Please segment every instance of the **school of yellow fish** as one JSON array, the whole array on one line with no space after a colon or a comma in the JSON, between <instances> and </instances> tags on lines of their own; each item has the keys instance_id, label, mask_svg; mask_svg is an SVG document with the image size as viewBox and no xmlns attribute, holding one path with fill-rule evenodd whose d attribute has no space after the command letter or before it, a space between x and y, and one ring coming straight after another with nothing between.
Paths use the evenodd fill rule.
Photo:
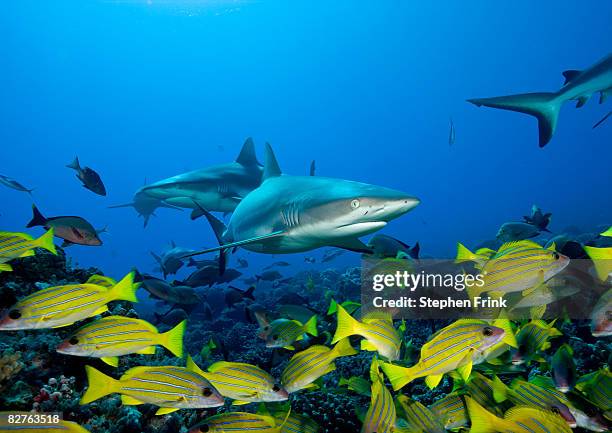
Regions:
<instances>
[{"instance_id":1,"label":"school of yellow fish","mask_svg":"<svg viewBox=\"0 0 612 433\"><path fill-rule=\"evenodd\" d=\"M564 344L554 354L548 353L553 339L562 335L555 323L538 319L512 321L501 315L495 320L460 319L437 331L420 349L419 359L411 363L410 346L404 339L405 321L398 327L391 316L382 312L365 314L359 320L353 316L360 305L349 301L339 304L332 301L329 312L337 315L336 331L329 345L313 345L293 355L278 380L255 364L221 361L202 369L183 350L186 321L163 333L144 320L118 316L96 318L73 332L56 350L61 354L98 358L116 368L119 357L131 354L154 354L157 346L162 346L178 358L186 358L185 366L141 366L129 369L120 378L114 378L86 365L88 385L80 404L88 404L109 394L118 393L124 405L152 404L159 407L157 414L161 415L186 408L213 408L223 406L228 398L235 405L287 401L293 393L324 386L321 378L336 369L335 360L359 353L351 344L360 338L360 350L373 352L370 371L361 376L340 379L339 386L371 398L367 411L355 410L362 422L362 433L440 433L445 431L550 433L569 432L577 426L591 431L607 431L612 417L612 374L608 366L582 377L575 377L571 346ZM18 301L0 320L0 330L29 330L65 327L107 312L109 303L118 300L138 302L133 272L119 281L95 274L87 282L42 289ZM532 241L521 241L503 245L498 251L480 250L473 253L459 243L457 262L473 261L485 276L485 287L476 289L468 288L468 294L522 292L526 297L565 267L569 259ZM270 410L261 405L256 413L233 411L215 415L192 427L189 432L225 432L314 433L320 429L312 419L287 409ZM294 343L317 334L317 317L303 323L283 318L268 322L260 320L260 336L268 347L282 347L295 351ZM38 239L22 233L0 232L0 271L11 271L10 260L34 255L37 247L55 253L51 229ZM453 391L428 407L399 391L421 378L429 388L436 388L446 377L452 381ZM609 289L594 308L591 323L593 337L611 336L611 293ZM612 248L584 247L594 264L594 271L602 281L612 275ZM539 363L538 370L543 373L505 383L499 376L527 363ZM86 432L84 428L72 422L61 420L61 431ZM5 412L0 414L0 430L9 429ZM612 227L601 235L612 237ZM50 425L44 431L60 429Z\"/></svg>"}]
</instances>

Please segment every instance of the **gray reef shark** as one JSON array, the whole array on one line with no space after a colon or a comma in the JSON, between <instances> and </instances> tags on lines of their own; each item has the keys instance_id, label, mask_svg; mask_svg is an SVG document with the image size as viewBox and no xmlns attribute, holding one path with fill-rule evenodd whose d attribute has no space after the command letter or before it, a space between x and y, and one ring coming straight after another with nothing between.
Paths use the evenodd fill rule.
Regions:
<instances>
[{"instance_id":1,"label":"gray reef shark","mask_svg":"<svg viewBox=\"0 0 612 433\"><path fill-rule=\"evenodd\" d=\"M599 103L603 103L612 91L612 54L608 54L605 58L585 70L569 70L562 72L566 83L556 92L530 93L479 99L471 99L467 101L476 105L515 111L532 115L538 119L539 135L539 146L544 147L550 140L555 132L560 108L568 100L577 100L576 108L582 107L594 93L600 92Z\"/></svg>"},{"instance_id":2,"label":"gray reef shark","mask_svg":"<svg viewBox=\"0 0 612 433\"><path fill-rule=\"evenodd\" d=\"M199 208L194 202L198 203L208 211L228 213L233 211L241 200L250 192L260 185L263 169L256 157L253 140L249 137L245 142L237 159L230 163L212 166L192 171L175 176L144 186L138 190L132 203L111 207L134 207L145 219L145 227L149 218L157 207L165 207L177 209L184 208L195 209L192 218L200 217Z\"/></svg>"},{"instance_id":3,"label":"gray reef shark","mask_svg":"<svg viewBox=\"0 0 612 433\"><path fill-rule=\"evenodd\" d=\"M336 247L358 252L367 252L371 250L358 238L382 229L390 221L406 213L419 204L418 199L396 190L354 181L316 176L296 176L282 175L271 146L266 143L266 156L262 184L243 199L233 212L227 226L208 212L200 202L202 212L209 221L219 242L219 246L198 252L189 256L221 250L220 261L224 263L224 251L240 246L250 251L269 254L279 254L303 252L326 246Z\"/></svg>"}]
</instances>

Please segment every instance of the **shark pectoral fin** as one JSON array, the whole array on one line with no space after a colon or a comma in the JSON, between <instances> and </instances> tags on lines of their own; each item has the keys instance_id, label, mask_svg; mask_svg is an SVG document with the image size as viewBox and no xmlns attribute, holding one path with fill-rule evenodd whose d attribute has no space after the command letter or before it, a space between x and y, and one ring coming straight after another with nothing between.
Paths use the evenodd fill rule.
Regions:
<instances>
[{"instance_id":1,"label":"shark pectoral fin","mask_svg":"<svg viewBox=\"0 0 612 433\"><path fill-rule=\"evenodd\" d=\"M333 246L347 250L360 253L366 253L371 254L372 250L358 238L344 238L335 241L332 245Z\"/></svg>"},{"instance_id":2,"label":"shark pectoral fin","mask_svg":"<svg viewBox=\"0 0 612 433\"><path fill-rule=\"evenodd\" d=\"M610 90L605 90L600 92L599 104L603 104L607 99L610 94L611 92L612 94L612 89L608 89Z\"/></svg>"},{"instance_id":3,"label":"shark pectoral fin","mask_svg":"<svg viewBox=\"0 0 612 433\"><path fill-rule=\"evenodd\" d=\"M576 105L576 108L580 108L585 105L588 101L590 97L590 95L586 96L582 96L578 98L578 101Z\"/></svg>"},{"instance_id":4,"label":"shark pectoral fin","mask_svg":"<svg viewBox=\"0 0 612 433\"><path fill-rule=\"evenodd\" d=\"M156 412L155 415L163 415L171 413L179 410L179 408L169 407L161 407L163 408L159 408Z\"/></svg>"}]
</instances>

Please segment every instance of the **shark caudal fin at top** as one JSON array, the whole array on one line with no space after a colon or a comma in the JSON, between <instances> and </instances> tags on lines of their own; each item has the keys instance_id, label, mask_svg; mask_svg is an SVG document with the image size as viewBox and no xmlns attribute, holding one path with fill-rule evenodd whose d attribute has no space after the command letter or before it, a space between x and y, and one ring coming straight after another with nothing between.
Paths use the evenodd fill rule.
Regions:
<instances>
[{"instance_id":1,"label":"shark caudal fin at top","mask_svg":"<svg viewBox=\"0 0 612 433\"><path fill-rule=\"evenodd\" d=\"M531 115L538 119L539 137L539 146L544 147L551 140L556 128L559 113L563 100L555 93L528 93L488 98L470 99L467 101L479 107L483 106L519 112Z\"/></svg>"}]
</instances>

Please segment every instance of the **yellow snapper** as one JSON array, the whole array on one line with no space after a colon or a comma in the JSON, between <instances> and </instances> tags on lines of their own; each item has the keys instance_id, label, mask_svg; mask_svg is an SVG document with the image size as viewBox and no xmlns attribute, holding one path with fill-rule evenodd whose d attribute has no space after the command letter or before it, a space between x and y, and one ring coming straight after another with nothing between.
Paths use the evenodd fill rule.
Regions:
<instances>
[{"instance_id":1,"label":"yellow snapper","mask_svg":"<svg viewBox=\"0 0 612 433\"><path fill-rule=\"evenodd\" d=\"M353 318L341 305L337 305L337 328L334 336L332 340L332 344L350 336L357 335L361 336L365 339L361 343L361 350L376 351L390 361L394 361L399 359L400 348L401 344L401 336L399 332L393 325L393 321L390 315L366 315L361 322Z\"/></svg>"},{"instance_id":2,"label":"yellow snapper","mask_svg":"<svg viewBox=\"0 0 612 433\"><path fill-rule=\"evenodd\" d=\"M228 412L210 417L189 429L189 433L234 433L238 432L265 433L280 433L282 428L281 424L277 423L275 418L271 416L242 412Z\"/></svg>"},{"instance_id":3,"label":"yellow snapper","mask_svg":"<svg viewBox=\"0 0 612 433\"><path fill-rule=\"evenodd\" d=\"M117 282L116 280L110 277L102 275L95 274L90 277L86 282L88 284L93 284L98 285L109 288L115 285Z\"/></svg>"},{"instance_id":4,"label":"yellow snapper","mask_svg":"<svg viewBox=\"0 0 612 433\"><path fill-rule=\"evenodd\" d=\"M183 357L183 337L186 326L186 320L182 321L174 328L164 333L159 333L155 326L143 320L119 316L109 316L85 325L61 343L56 349L58 353L70 355L100 358L106 363L115 367L118 365L118 356L134 353L143 354L155 354L155 345L161 345L165 347L177 357Z\"/></svg>"},{"instance_id":5,"label":"yellow snapper","mask_svg":"<svg viewBox=\"0 0 612 433\"><path fill-rule=\"evenodd\" d=\"M50 287L36 292L22 299L12 306L0 321L0 330L44 329L61 327L70 325L77 321L108 311L107 303L117 300L123 300L137 302L136 293L138 285L133 282L134 272L128 274L119 282L111 288L93 284L78 284Z\"/></svg>"},{"instance_id":6,"label":"yellow snapper","mask_svg":"<svg viewBox=\"0 0 612 433\"><path fill-rule=\"evenodd\" d=\"M433 413L435 417L440 419L447 430L454 430L463 427L467 427L468 423L467 409L466 409L464 400L458 393L454 392L438 400L428 407Z\"/></svg>"},{"instance_id":7,"label":"yellow snapper","mask_svg":"<svg viewBox=\"0 0 612 433\"><path fill-rule=\"evenodd\" d=\"M555 251L553 245L547 249L532 241L525 240L506 243L493 255L487 259L477 256L464 247L458 250L456 262L475 261L484 281L483 285L474 284L466 288L470 299L476 297L485 292L493 296L501 296L506 293L526 291L525 296L531 290L544 283L565 268L569 263L569 258Z\"/></svg>"},{"instance_id":8,"label":"yellow snapper","mask_svg":"<svg viewBox=\"0 0 612 433\"><path fill-rule=\"evenodd\" d=\"M33 239L33 237L25 233L13 232L0 232L0 272L5 271L12 271L12 267L7 262L16 258L28 257L34 255L34 248L43 248L56 255L57 253L53 242L54 234L53 229L49 229L47 232L37 239Z\"/></svg>"},{"instance_id":9,"label":"yellow snapper","mask_svg":"<svg viewBox=\"0 0 612 433\"><path fill-rule=\"evenodd\" d=\"M530 362L532 360L536 360L540 362L545 362L544 358L540 356L540 352L544 351L551 347L550 339L557 337L563 334L554 327L555 321L548 323L542 320L531 320L520 329L516 335L516 339L518 346L515 350L512 350L512 362L515 366Z\"/></svg>"},{"instance_id":10,"label":"yellow snapper","mask_svg":"<svg viewBox=\"0 0 612 433\"><path fill-rule=\"evenodd\" d=\"M275 320L269 324L269 328L265 330L266 347L271 348L280 348L282 347L290 350L294 350L292 344L296 341L301 341L307 333L313 336L318 336L317 325L317 316L313 315L307 322L303 324L297 320L281 319Z\"/></svg>"},{"instance_id":11,"label":"yellow snapper","mask_svg":"<svg viewBox=\"0 0 612 433\"><path fill-rule=\"evenodd\" d=\"M292 393L305 388L311 387L314 381L328 373L335 370L334 360L343 356L350 356L358 353L350 344L348 338L340 340L333 348L320 345L316 345L312 346L307 349L297 353L292 357L281 375L281 381L287 392Z\"/></svg>"},{"instance_id":12,"label":"yellow snapper","mask_svg":"<svg viewBox=\"0 0 612 433\"><path fill-rule=\"evenodd\" d=\"M59 420L59 422L47 421L47 417L51 417L53 414L45 414L29 412L9 411L11 412L0 412L0 433L9 433L13 432L28 433L28 432L35 433L45 432L46 433L89 433L89 430L88 430L74 422L62 420ZM9 420L9 416L37 417L41 415L45 416L45 422L27 423L16 423L14 417L11 423Z\"/></svg>"},{"instance_id":13,"label":"yellow snapper","mask_svg":"<svg viewBox=\"0 0 612 433\"><path fill-rule=\"evenodd\" d=\"M421 349L420 358L417 364L408 368L387 363L382 363L381 368L390 380L394 390L398 390L407 384L420 377L426 377L425 381L429 388L433 388L437 386L445 373L458 369L465 381L470 375L474 359L478 357L482 357L481 353L504 339L506 333L504 329L493 326L482 320L461 319L437 332Z\"/></svg>"},{"instance_id":14,"label":"yellow snapper","mask_svg":"<svg viewBox=\"0 0 612 433\"><path fill-rule=\"evenodd\" d=\"M403 419L405 419L407 423L407 429L411 432L418 433L422 432L433 433L447 433L442 419L436 416L435 413L420 403L421 402L414 401L404 395L399 395L396 399L397 407Z\"/></svg>"},{"instance_id":15,"label":"yellow snapper","mask_svg":"<svg viewBox=\"0 0 612 433\"><path fill-rule=\"evenodd\" d=\"M393 433L408 432L404 428L399 428L397 414L395 405L392 395L386 387L382 376L379 371L379 367L378 360L374 356L370 371L370 377L372 381L371 390L371 398L369 407L363 421L361 433Z\"/></svg>"},{"instance_id":16,"label":"yellow snapper","mask_svg":"<svg viewBox=\"0 0 612 433\"><path fill-rule=\"evenodd\" d=\"M277 424L281 426L280 433L319 433L320 428L315 421L305 415L293 413L287 415L286 411L274 411L272 414Z\"/></svg>"},{"instance_id":17,"label":"yellow snapper","mask_svg":"<svg viewBox=\"0 0 612 433\"><path fill-rule=\"evenodd\" d=\"M161 406L156 415L167 414L183 408L207 408L218 407L224 405L224 399L214 387L204 377L188 368L173 366L141 366L132 368L124 373L119 380L110 377L88 365L85 367L88 380L88 386L80 401L81 406L113 393L120 393L123 405L137 405L147 403Z\"/></svg>"},{"instance_id":18,"label":"yellow snapper","mask_svg":"<svg viewBox=\"0 0 612 433\"><path fill-rule=\"evenodd\" d=\"M274 402L283 401L288 399L288 392L280 386L270 374L258 367L247 363L219 361L208 367L208 371L204 371L197 366L191 357L188 357L187 363L187 367L193 371L197 372L212 383L222 396L234 399L233 404L238 405L247 404L253 402Z\"/></svg>"},{"instance_id":19,"label":"yellow snapper","mask_svg":"<svg viewBox=\"0 0 612 433\"><path fill-rule=\"evenodd\" d=\"M522 406L516 406L508 410L505 414L504 418L500 418L489 412L469 397L465 396L466 403L470 417L471 423L470 433L490 433L501 432L524 433L572 433L572 429L568 425L560 416L552 412L539 409Z\"/></svg>"}]
</instances>

